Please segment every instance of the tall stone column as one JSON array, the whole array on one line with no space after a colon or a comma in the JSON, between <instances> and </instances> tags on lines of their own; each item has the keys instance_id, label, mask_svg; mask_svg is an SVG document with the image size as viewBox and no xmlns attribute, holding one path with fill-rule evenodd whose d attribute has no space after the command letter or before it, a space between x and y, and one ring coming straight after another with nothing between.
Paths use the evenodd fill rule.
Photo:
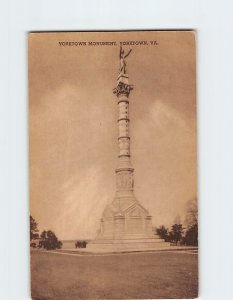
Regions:
<instances>
[{"instance_id":1,"label":"tall stone column","mask_svg":"<svg viewBox=\"0 0 233 300\"><path fill-rule=\"evenodd\" d=\"M117 86L113 92L117 96L118 114L118 151L118 162L116 170L116 197L119 202L119 210L121 210L122 201L136 201L133 194L133 190L134 180L133 175L134 169L130 161L130 129L129 106L130 101L129 99L130 91L134 88L129 83L127 74L120 74L118 77Z\"/></svg>"}]
</instances>

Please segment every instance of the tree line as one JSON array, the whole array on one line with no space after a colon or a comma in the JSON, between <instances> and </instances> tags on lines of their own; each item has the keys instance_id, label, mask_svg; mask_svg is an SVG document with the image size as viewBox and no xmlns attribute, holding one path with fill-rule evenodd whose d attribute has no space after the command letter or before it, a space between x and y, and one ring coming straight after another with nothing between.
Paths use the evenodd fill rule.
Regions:
<instances>
[{"instance_id":1,"label":"tree line","mask_svg":"<svg viewBox=\"0 0 233 300\"><path fill-rule=\"evenodd\" d=\"M185 227L183 227L183 225L178 222L172 225L170 230L163 225L162 225L158 228L156 228L156 234L167 242L170 242L176 245L178 244L187 245L198 246L198 216L197 199L195 198L187 202L186 207L186 215L184 223L185 223Z\"/></svg>"},{"instance_id":2,"label":"tree line","mask_svg":"<svg viewBox=\"0 0 233 300\"><path fill-rule=\"evenodd\" d=\"M31 215L30 218L30 247L35 248L43 248L47 250L61 249L62 245L62 242L58 240L58 239L54 232L50 230L46 231L45 230L40 234L39 235L38 225L34 218Z\"/></svg>"},{"instance_id":3,"label":"tree line","mask_svg":"<svg viewBox=\"0 0 233 300\"><path fill-rule=\"evenodd\" d=\"M170 229L162 225L156 229L155 233L161 238L168 242L175 244L198 246L198 216L197 199L195 198L187 202L186 207L185 228L178 220L172 225ZM45 230L39 235L38 224L31 215L30 217L30 246L33 248L43 248L47 250L60 249L62 248L62 242L58 240L58 239L54 232L50 230L46 231ZM87 242L85 241L78 241L74 244L76 248L86 248Z\"/></svg>"},{"instance_id":4,"label":"tree line","mask_svg":"<svg viewBox=\"0 0 233 300\"><path fill-rule=\"evenodd\" d=\"M158 235L167 242L170 242L175 244L175 245L179 244L183 245L187 245L198 246L198 226L199 225L195 224L190 227L186 231L182 224L175 224L173 225L172 225L170 230L163 225L162 225L158 228L156 228L156 234Z\"/></svg>"}]
</instances>

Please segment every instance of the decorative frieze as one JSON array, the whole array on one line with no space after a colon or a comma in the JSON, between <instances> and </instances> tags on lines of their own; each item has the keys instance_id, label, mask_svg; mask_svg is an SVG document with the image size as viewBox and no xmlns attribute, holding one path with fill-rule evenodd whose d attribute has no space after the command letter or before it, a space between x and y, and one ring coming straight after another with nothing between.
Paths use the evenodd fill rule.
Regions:
<instances>
[{"instance_id":1,"label":"decorative frieze","mask_svg":"<svg viewBox=\"0 0 233 300\"><path fill-rule=\"evenodd\" d=\"M131 172L118 172L116 175L116 180L117 190L126 189L133 189L133 173Z\"/></svg>"}]
</instances>

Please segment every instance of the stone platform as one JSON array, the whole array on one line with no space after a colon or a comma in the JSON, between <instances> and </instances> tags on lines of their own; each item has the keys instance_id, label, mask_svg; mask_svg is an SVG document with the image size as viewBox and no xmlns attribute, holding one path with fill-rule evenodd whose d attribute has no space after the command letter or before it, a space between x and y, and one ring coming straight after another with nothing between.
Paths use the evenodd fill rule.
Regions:
<instances>
[{"instance_id":1,"label":"stone platform","mask_svg":"<svg viewBox=\"0 0 233 300\"><path fill-rule=\"evenodd\" d=\"M167 243L157 235L155 235L152 228L151 217L148 212L135 198L132 191L127 191L129 197L122 197L118 195L111 204L107 205L103 213L100 226L100 229L95 239L88 242L87 247L87 251L94 252L100 252L104 251L108 252L129 251L138 251L153 250L170 247L170 243ZM121 209L119 211L119 205Z\"/></svg>"},{"instance_id":2,"label":"stone platform","mask_svg":"<svg viewBox=\"0 0 233 300\"><path fill-rule=\"evenodd\" d=\"M86 239L82 239L87 241L87 248L76 248L75 245L77 240L62 240L63 245L62 250L71 251L77 251L95 253L106 253L132 251L132 252L137 251L159 250L164 249L170 249L170 243L165 242L157 236L150 237L137 237L121 239L92 239L94 240Z\"/></svg>"},{"instance_id":3,"label":"stone platform","mask_svg":"<svg viewBox=\"0 0 233 300\"><path fill-rule=\"evenodd\" d=\"M87 247L87 251L94 252L100 252L105 251L109 252L128 251L135 251L152 250L168 248L170 247L170 243L166 243L163 239L155 238L144 238L140 239L125 239L103 240L94 240L88 243Z\"/></svg>"},{"instance_id":4,"label":"stone platform","mask_svg":"<svg viewBox=\"0 0 233 300\"><path fill-rule=\"evenodd\" d=\"M110 249L111 250L100 248L98 250L98 247L94 248L94 247L90 250L87 248L64 248L55 250L55 252L74 255L76 254L79 255L105 255L122 254L141 253L145 253L166 252L171 252L175 251L179 252L186 251L192 251L194 255L195 254L198 254L198 247L194 246L177 246L173 245L169 247L166 245L156 248L136 249L123 249L125 250L115 249L116 250Z\"/></svg>"}]
</instances>

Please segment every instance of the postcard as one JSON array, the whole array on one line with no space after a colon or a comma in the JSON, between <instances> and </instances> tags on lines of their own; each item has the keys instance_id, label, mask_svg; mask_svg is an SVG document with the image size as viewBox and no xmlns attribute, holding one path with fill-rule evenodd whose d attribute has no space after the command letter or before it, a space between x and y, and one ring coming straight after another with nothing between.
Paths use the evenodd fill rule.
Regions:
<instances>
[{"instance_id":1,"label":"postcard","mask_svg":"<svg viewBox=\"0 0 233 300\"><path fill-rule=\"evenodd\" d=\"M66 32L31 32L28 37L29 63L29 122L30 200L31 297L35 300L112 299L190 299L198 297L198 219L197 164L196 99L196 64L195 31L172 31Z\"/></svg>"}]
</instances>

